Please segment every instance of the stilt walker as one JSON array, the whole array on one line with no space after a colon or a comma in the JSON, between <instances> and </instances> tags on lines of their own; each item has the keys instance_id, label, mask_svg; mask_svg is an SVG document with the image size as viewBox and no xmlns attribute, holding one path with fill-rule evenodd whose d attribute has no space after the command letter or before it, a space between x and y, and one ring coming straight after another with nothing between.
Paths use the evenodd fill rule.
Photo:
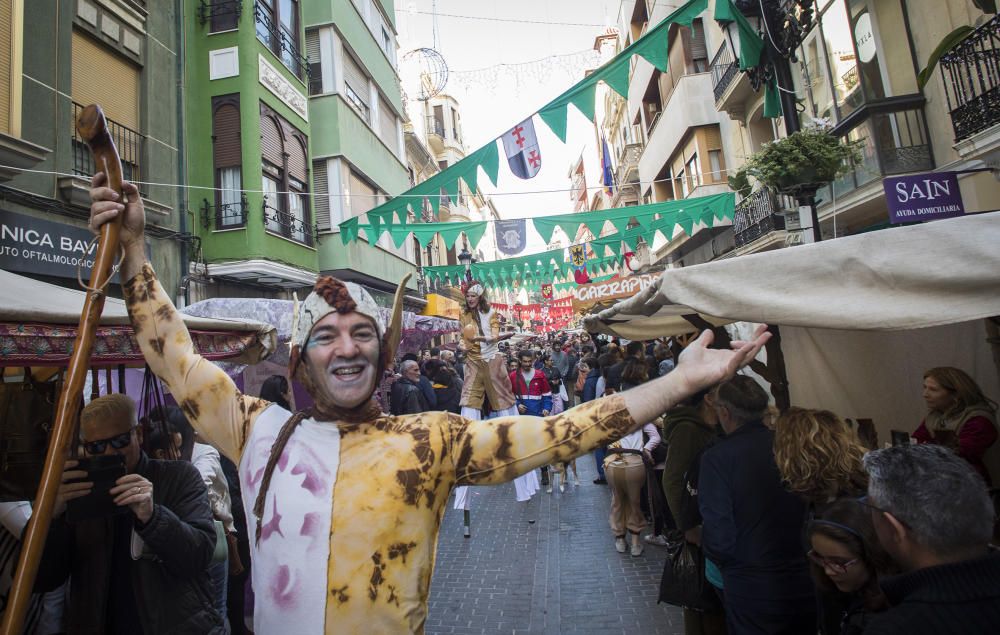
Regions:
<instances>
[{"instance_id":1,"label":"stilt walker","mask_svg":"<svg viewBox=\"0 0 1000 635\"><path fill-rule=\"evenodd\" d=\"M462 416L468 419L482 420L484 406L488 403L489 411L485 419L518 415L504 359L499 352L498 343L511 335L501 335L498 314L490 305L483 285L473 280L467 280L463 286L466 301L459 320L463 344L466 351L465 379L460 403ZM516 498L527 506L539 488L537 476L533 470L514 479ZM456 488L454 509L463 511L463 534L467 538L471 536L471 490L465 486ZM529 524L535 521L530 509L525 509Z\"/></svg>"}]
</instances>

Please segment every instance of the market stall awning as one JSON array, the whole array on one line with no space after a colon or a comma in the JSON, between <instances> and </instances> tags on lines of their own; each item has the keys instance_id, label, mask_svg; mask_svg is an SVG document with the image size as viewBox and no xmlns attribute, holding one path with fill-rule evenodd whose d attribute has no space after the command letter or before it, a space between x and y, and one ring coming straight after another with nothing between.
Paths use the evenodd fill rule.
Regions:
<instances>
[{"instance_id":1,"label":"market stall awning","mask_svg":"<svg viewBox=\"0 0 1000 635\"><path fill-rule=\"evenodd\" d=\"M84 292L54 285L0 270L0 366L65 366L68 362L75 338L84 300ZM197 352L208 359L247 363L257 363L276 349L276 329L268 324L240 319L207 319L183 315L183 319L191 333ZM108 297L105 303L90 362L91 366L144 364L143 357L132 331L124 301Z\"/></svg>"},{"instance_id":2,"label":"market stall awning","mask_svg":"<svg viewBox=\"0 0 1000 635\"><path fill-rule=\"evenodd\" d=\"M637 295L585 319L586 329L633 339L647 339L695 331L684 315L698 314L715 325L738 321L830 329L863 330L903 330L951 324L1000 315L1000 212L991 212L856 235L838 239L665 271L655 283Z\"/></svg>"}]
</instances>

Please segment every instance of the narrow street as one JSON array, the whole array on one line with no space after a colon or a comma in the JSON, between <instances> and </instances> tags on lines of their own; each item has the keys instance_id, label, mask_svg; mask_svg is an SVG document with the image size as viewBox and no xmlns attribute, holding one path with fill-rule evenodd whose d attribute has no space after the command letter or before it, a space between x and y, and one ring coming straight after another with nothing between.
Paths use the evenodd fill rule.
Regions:
<instances>
[{"instance_id":1,"label":"narrow street","mask_svg":"<svg viewBox=\"0 0 1000 635\"><path fill-rule=\"evenodd\" d=\"M442 526L435 574L432 582L426 631L428 635L495 633L678 634L683 632L681 610L655 601L666 550L649 546L638 559L615 551L607 520L611 494L607 487L591 483L597 474L591 455L579 458L581 487L568 486L565 493L540 491L531 504L537 506L537 523L528 525L522 506L515 501L513 484L474 489L471 540L462 537L462 512L451 509L451 500Z\"/></svg>"}]
</instances>

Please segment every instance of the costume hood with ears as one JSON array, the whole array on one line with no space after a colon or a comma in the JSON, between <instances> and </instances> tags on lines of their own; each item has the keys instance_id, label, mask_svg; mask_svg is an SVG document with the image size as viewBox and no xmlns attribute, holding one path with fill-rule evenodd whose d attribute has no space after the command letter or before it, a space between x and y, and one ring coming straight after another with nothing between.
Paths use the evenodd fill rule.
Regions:
<instances>
[{"instance_id":1,"label":"costume hood with ears","mask_svg":"<svg viewBox=\"0 0 1000 635\"><path fill-rule=\"evenodd\" d=\"M375 323L381 345L378 378L395 355L400 342L402 329L403 297L406 285L412 275L407 273L397 287L388 325L384 320L378 307L371 295L362 287L352 282L347 282L328 276L318 278L313 290L301 304L296 300L294 308L290 342L289 377L295 377L300 365L302 353L316 324L327 315L335 312L343 314L356 312L369 318Z\"/></svg>"}]
</instances>

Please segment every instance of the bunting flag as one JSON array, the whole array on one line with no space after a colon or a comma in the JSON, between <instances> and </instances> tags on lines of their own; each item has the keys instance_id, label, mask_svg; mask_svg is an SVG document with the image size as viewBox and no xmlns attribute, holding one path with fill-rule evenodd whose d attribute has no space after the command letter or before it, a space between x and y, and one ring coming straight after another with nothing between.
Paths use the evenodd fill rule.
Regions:
<instances>
[{"instance_id":1,"label":"bunting flag","mask_svg":"<svg viewBox=\"0 0 1000 635\"><path fill-rule=\"evenodd\" d=\"M502 136L502 141L509 166L513 174L521 179L529 179L535 176L541 168L541 156L531 116L512 128Z\"/></svg>"},{"instance_id":2,"label":"bunting flag","mask_svg":"<svg viewBox=\"0 0 1000 635\"><path fill-rule=\"evenodd\" d=\"M526 245L526 223L525 219L516 219L512 220L502 220L496 221L494 227L497 245L498 250L506 255L516 255L522 252Z\"/></svg>"}]
</instances>

